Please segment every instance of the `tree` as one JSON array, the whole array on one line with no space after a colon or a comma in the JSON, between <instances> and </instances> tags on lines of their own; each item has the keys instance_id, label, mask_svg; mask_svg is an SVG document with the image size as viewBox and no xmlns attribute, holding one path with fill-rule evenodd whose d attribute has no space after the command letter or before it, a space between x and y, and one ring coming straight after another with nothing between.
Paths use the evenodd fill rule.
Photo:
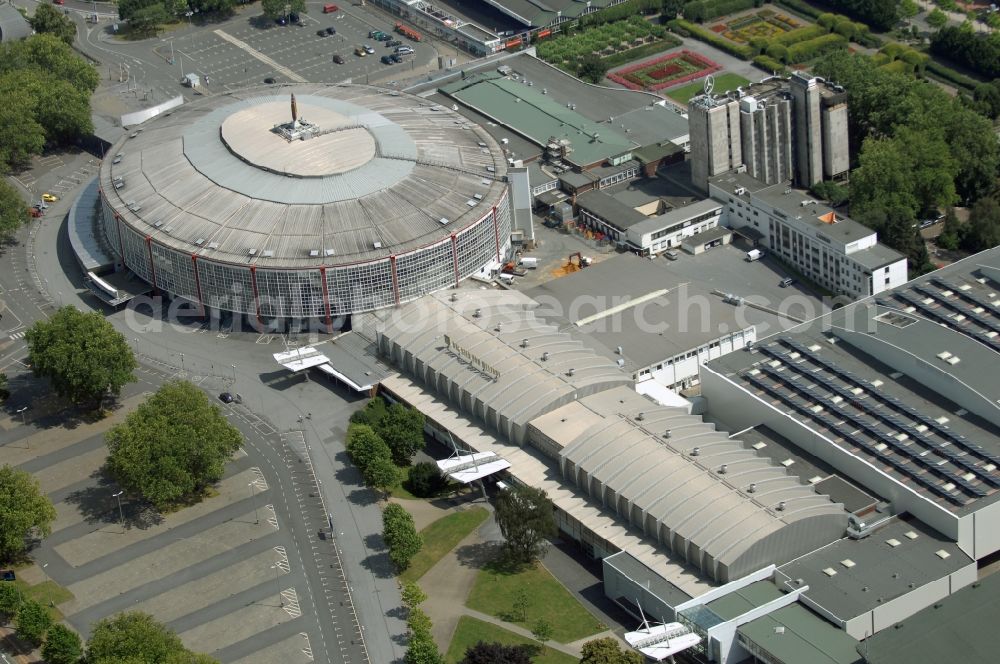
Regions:
<instances>
[{"instance_id":1,"label":"tree","mask_svg":"<svg viewBox=\"0 0 1000 664\"><path fill-rule=\"evenodd\" d=\"M191 0L189 4L192 10L197 11L202 14L209 14L224 17L232 15L235 3L234 0Z\"/></svg>"},{"instance_id":2,"label":"tree","mask_svg":"<svg viewBox=\"0 0 1000 664\"><path fill-rule=\"evenodd\" d=\"M26 92L19 90L10 90L3 83L4 77L0 77L0 87L4 101L0 106L0 169L5 173L22 170L27 167L32 155L41 153L45 142L45 131L30 111L33 110L33 100ZM0 199L6 200L9 195L18 196L12 187L4 180L0 186ZM4 215L0 220L0 228L7 228L8 218ZM27 218L27 209L25 205L24 212ZM23 201L18 197L19 202L23 205Z\"/></svg>"},{"instance_id":3,"label":"tree","mask_svg":"<svg viewBox=\"0 0 1000 664\"><path fill-rule=\"evenodd\" d=\"M546 538L555 535L557 530L554 514L554 506L543 490L529 486L518 486L500 493L496 501L495 518L506 541L504 546L514 559L525 563L533 561L541 554Z\"/></svg>"},{"instance_id":4,"label":"tree","mask_svg":"<svg viewBox=\"0 0 1000 664\"><path fill-rule=\"evenodd\" d=\"M1 621L7 621L16 614L22 599L19 588L15 583L5 582L0 582L0 617Z\"/></svg>"},{"instance_id":5,"label":"tree","mask_svg":"<svg viewBox=\"0 0 1000 664\"><path fill-rule=\"evenodd\" d=\"M4 96L19 92L26 96L24 111L43 128L45 142L55 144L64 144L73 142L79 137L92 133L93 129L90 108L90 92L76 88L68 81L59 78L51 73L35 69L27 69L16 72L9 72L0 78L0 95Z\"/></svg>"},{"instance_id":6,"label":"tree","mask_svg":"<svg viewBox=\"0 0 1000 664\"><path fill-rule=\"evenodd\" d=\"M444 660L432 638L426 637L415 638L411 639L407 650L404 656L404 660L405 664L443 664Z\"/></svg>"},{"instance_id":7,"label":"tree","mask_svg":"<svg viewBox=\"0 0 1000 664\"><path fill-rule=\"evenodd\" d=\"M4 401L10 396L9 383L8 377L6 373L0 372L0 402Z\"/></svg>"},{"instance_id":8,"label":"tree","mask_svg":"<svg viewBox=\"0 0 1000 664\"><path fill-rule=\"evenodd\" d=\"M939 8L935 7L926 17L926 21L931 28L939 29L948 23L948 16Z\"/></svg>"},{"instance_id":9,"label":"tree","mask_svg":"<svg viewBox=\"0 0 1000 664\"><path fill-rule=\"evenodd\" d=\"M25 599L19 605L15 618L16 633L18 637L36 646L41 644L46 633L52 624L52 618L47 608L40 603L32 599Z\"/></svg>"},{"instance_id":10,"label":"tree","mask_svg":"<svg viewBox=\"0 0 1000 664\"><path fill-rule=\"evenodd\" d=\"M899 12L902 17L907 18L911 18L919 14L921 10L914 0L902 0L899 5Z\"/></svg>"},{"instance_id":11,"label":"tree","mask_svg":"<svg viewBox=\"0 0 1000 664\"><path fill-rule=\"evenodd\" d=\"M527 621L527 610L530 604L530 598L525 588L519 588L516 592L512 602L512 616L522 622Z\"/></svg>"},{"instance_id":12,"label":"tree","mask_svg":"<svg viewBox=\"0 0 1000 664\"><path fill-rule=\"evenodd\" d=\"M78 634L60 623L56 623L48 630L42 650L42 655L48 664L77 664L80 660L83 653L81 640Z\"/></svg>"},{"instance_id":13,"label":"tree","mask_svg":"<svg viewBox=\"0 0 1000 664\"><path fill-rule=\"evenodd\" d=\"M107 393L117 396L125 384L135 381L134 371L138 365L124 337L98 312L84 313L71 306L64 306L49 319L37 321L25 334L29 350L29 361L36 376L49 378L54 392L77 403L89 402L93 405Z\"/></svg>"},{"instance_id":14,"label":"tree","mask_svg":"<svg viewBox=\"0 0 1000 664\"><path fill-rule=\"evenodd\" d=\"M849 197L849 192L848 188L841 184L833 181L822 181L813 185L809 191L814 195L829 202L833 206L839 206L847 201Z\"/></svg>"},{"instance_id":15,"label":"tree","mask_svg":"<svg viewBox=\"0 0 1000 664\"><path fill-rule=\"evenodd\" d=\"M69 17L63 14L52 5L46 4L41 4L37 6L34 16L29 21L35 32L39 34L49 33L55 36L71 46L76 36L76 26Z\"/></svg>"},{"instance_id":16,"label":"tree","mask_svg":"<svg viewBox=\"0 0 1000 664\"><path fill-rule=\"evenodd\" d=\"M953 207L949 207L946 212L942 231L936 239L937 246L947 250L953 250L958 249L961 236L961 229Z\"/></svg>"},{"instance_id":17,"label":"tree","mask_svg":"<svg viewBox=\"0 0 1000 664\"><path fill-rule=\"evenodd\" d=\"M0 469L0 560L9 560L24 552L27 537L34 532L45 538L51 533L51 525L56 517L56 512L51 502L41 491L38 481L27 472L4 464Z\"/></svg>"},{"instance_id":18,"label":"tree","mask_svg":"<svg viewBox=\"0 0 1000 664\"><path fill-rule=\"evenodd\" d=\"M75 53L71 47L57 37L46 34L41 34L19 41L0 44L0 74L26 69L47 72L62 80L68 81L75 88L89 94L95 90L99 82L99 75L96 69L87 61Z\"/></svg>"},{"instance_id":19,"label":"tree","mask_svg":"<svg viewBox=\"0 0 1000 664\"><path fill-rule=\"evenodd\" d=\"M979 252L1000 245L1000 204L994 197L988 197L980 200L971 208L968 222L961 236L961 248L970 252Z\"/></svg>"},{"instance_id":20,"label":"tree","mask_svg":"<svg viewBox=\"0 0 1000 664\"><path fill-rule=\"evenodd\" d=\"M583 56L580 60L578 71L579 77L583 80L596 84L600 82L604 77L608 69L607 63L600 57L591 53Z\"/></svg>"},{"instance_id":21,"label":"tree","mask_svg":"<svg viewBox=\"0 0 1000 664\"><path fill-rule=\"evenodd\" d=\"M586 642L582 647L580 664L643 664L644 659L640 653L630 650L623 650L614 638L602 638Z\"/></svg>"},{"instance_id":22,"label":"tree","mask_svg":"<svg viewBox=\"0 0 1000 664\"><path fill-rule=\"evenodd\" d=\"M422 541L416 530L412 517L404 508L397 504L391 502L383 511L383 538L389 548L389 557L400 571L405 570L409 565L412 558L421 549Z\"/></svg>"},{"instance_id":23,"label":"tree","mask_svg":"<svg viewBox=\"0 0 1000 664\"><path fill-rule=\"evenodd\" d=\"M404 605L412 611L427 599L427 595L416 582L407 582L402 585L401 592L401 597Z\"/></svg>"},{"instance_id":24,"label":"tree","mask_svg":"<svg viewBox=\"0 0 1000 664\"><path fill-rule=\"evenodd\" d=\"M131 16L129 20L129 29L137 35L144 36L154 35L158 33L161 25L167 22L171 18L165 7L162 3L156 3L137 9Z\"/></svg>"},{"instance_id":25,"label":"tree","mask_svg":"<svg viewBox=\"0 0 1000 664\"><path fill-rule=\"evenodd\" d=\"M527 645L509 645L498 643L488 643L480 641L474 645L467 648L463 658L458 664L532 664L531 651Z\"/></svg>"},{"instance_id":26,"label":"tree","mask_svg":"<svg viewBox=\"0 0 1000 664\"><path fill-rule=\"evenodd\" d=\"M175 381L165 384L125 419L106 434L106 441L109 451L107 469L124 490L138 494L159 507L200 494L208 485L221 480L227 462L242 445L243 437L239 430L229 423L205 393L189 382Z\"/></svg>"},{"instance_id":27,"label":"tree","mask_svg":"<svg viewBox=\"0 0 1000 664\"><path fill-rule=\"evenodd\" d=\"M0 242L7 242L20 227L28 223L31 219L27 205L14 188L5 179L0 181ZM0 129L0 136L4 131ZM2 112L0 112L0 118L2 118Z\"/></svg>"},{"instance_id":28,"label":"tree","mask_svg":"<svg viewBox=\"0 0 1000 664\"><path fill-rule=\"evenodd\" d=\"M400 477L400 471L389 458L376 458L370 462L363 472L365 484L385 494L387 494L392 487L398 484Z\"/></svg>"},{"instance_id":29,"label":"tree","mask_svg":"<svg viewBox=\"0 0 1000 664\"><path fill-rule=\"evenodd\" d=\"M378 459L391 461L391 451L387 445L371 426L364 424L352 424L348 430L346 448L355 464L364 475L368 467Z\"/></svg>"},{"instance_id":30,"label":"tree","mask_svg":"<svg viewBox=\"0 0 1000 664\"><path fill-rule=\"evenodd\" d=\"M290 6L289 12L300 13L305 13L305 0L261 0L261 7L265 16L271 19L275 19L286 14L286 5Z\"/></svg>"},{"instance_id":31,"label":"tree","mask_svg":"<svg viewBox=\"0 0 1000 664\"><path fill-rule=\"evenodd\" d=\"M418 608L414 608L410 610L407 619L407 624L411 637L416 638L431 637L432 624L430 619L424 611Z\"/></svg>"},{"instance_id":32,"label":"tree","mask_svg":"<svg viewBox=\"0 0 1000 664\"><path fill-rule=\"evenodd\" d=\"M531 629L532 633L536 640L544 644L547 641L551 639L554 633L554 630L551 624L543 618L539 618L534 624Z\"/></svg>"},{"instance_id":33,"label":"tree","mask_svg":"<svg viewBox=\"0 0 1000 664\"><path fill-rule=\"evenodd\" d=\"M416 464L410 469L408 478L407 487L410 492L419 497L429 497L437 495L447 484L446 480L442 475L436 464L429 462L421 462Z\"/></svg>"},{"instance_id":34,"label":"tree","mask_svg":"<svg viewBox=\"0 0 1000 664\"><path fill-rule=\"evenodd\" d=\"M391 450L393 462L399 466L409 466L413 456L425 446L424 431L424 415L418 410L395 403L390 406L376 425L376 431Z\"/></svg>"},{"instance_id":35,"label":"tree","mask_svg":"<svg viewBox=\"0 0 1000 664\"><path fill-rule=\"evenodd\" d=\"M151 615L140 612L128 612L104 619L95 624L90 638L87 643L87 664L116 664L146 662L162 662L172 664L217 664L213 659L187 650L177 635L154 619Z\"/></svg>"}]
</instances>

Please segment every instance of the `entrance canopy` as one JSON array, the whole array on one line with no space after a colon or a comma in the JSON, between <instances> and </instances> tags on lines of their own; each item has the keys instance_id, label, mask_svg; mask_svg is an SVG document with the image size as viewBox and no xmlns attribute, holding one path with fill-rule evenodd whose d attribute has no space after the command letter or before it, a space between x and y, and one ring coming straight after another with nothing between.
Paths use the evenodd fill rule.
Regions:
<instances>
[{"instance_id":1,"label":"entrance canopy","mask_svg":"<svg viewBox=\"0 0 1000 664\"><path fill-rule=\"evenodd\" d=\"M456 481L467 484L511 467L510 463L490 451L464 454L457 453L447 459L436 461L442 474Z\"/></svg>"}]
</instances>

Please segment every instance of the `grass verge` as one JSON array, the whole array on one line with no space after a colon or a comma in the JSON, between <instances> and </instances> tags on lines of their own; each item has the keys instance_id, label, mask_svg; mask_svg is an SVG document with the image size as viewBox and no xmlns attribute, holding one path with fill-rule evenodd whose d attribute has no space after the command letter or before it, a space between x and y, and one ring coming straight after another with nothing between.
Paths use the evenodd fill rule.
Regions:
<instances>
[{"instance_id":1,"label":"grass verge","mask_svg":"<svg viewBox=\"0 0 1000 664\"><path fill-rule=\"evenodd\" d=\"M449 664L454 664L461 661L467 648L472 646L481 640L488 643L496 642L508 645L532 645L540 649L538 654L532 657L533 664L577 664L577 659L559 651L540 645L531 639L519 635L497 626L466 616L461 616L454 635L444 660Z\"/></svg>"},{"instance_id":2,"label":"grass verge","mask_svg":"<svg viewBox=\"0 0 1000 664\"><path fill-rule=\"evenodd\" d=\"M432 523L419 532L424 542L422 548L412 560L409 567L399 576L402 582L416 581L459 543L463 539L482 524L489 515L489 511L481 507L475 507L450 514Z\"/></svg>"},{"instance_id":3,"label":"grass verge","mask_svg":"<svg viewBox=\"0 0 1000 664\"><path fill-rule=\"evenodd\" d=\"M668 92L666 92L667 96L681 104L687 104L692 97L702 92L704 88L704 77L693 82L672 89ZM750 81L741 76L731 73L723 73L715 76L714 81L714 94L724 93L749 83Z\"/></svg>"},{"instance_id":4,"label":"grass verge","mask_svg":"<svg viewBox=\"0 0 1000 664\"><path fill-rule=\"evenodd\" d=\"M480 571L466 603L471 608L530 630L539 619L545 619L553 628L553 640L563 643L568 643L599 633L606 628L578 602L576 598L540 564L511 571L501 564L491 563ZM523 615L516 614L514 607L517 597L524 594L528 597L528 604Z\"/></svg>"},{"instance_id":5,"label":"grass verge","mask_svg":"<svg viewBox=\"0 0 1000 664\"><path fill-rule=\"evenodd\" d=\"M57 606L74 598L73 594L66 588L50 580L34 585L30 585L18 578L15 583L24 599L32 599L49 608L50 613L55 621L62 621L63 615Z\"/></svg>"}]
</instances>

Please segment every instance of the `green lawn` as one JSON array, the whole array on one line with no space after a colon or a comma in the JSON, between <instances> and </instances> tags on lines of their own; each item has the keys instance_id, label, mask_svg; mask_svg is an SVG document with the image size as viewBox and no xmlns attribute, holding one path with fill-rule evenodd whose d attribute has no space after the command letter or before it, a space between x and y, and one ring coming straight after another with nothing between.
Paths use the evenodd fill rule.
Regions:
<instances>
[{"instance_id":1,"label":"green lawn","mask_svg":"<svg viewBox=\"0 0 1000 664\"><path fill-rule=\"evenodd\" d=\"M704 88L704 78L672 89L666 92L667 96L676 101L682 104L687 104L692 97L702 92ZM723 73L715 76L714 83L714 93L724 93L749 83L750 81L738 75L730 73Z\"/></svg>"},{"instance_id":2,"label":"green lawn","mask_svg":"<svg viewBox=\"0 0 1000 664\"><path fill-rule=\"evenodd\" d=\"M540 646L539 654L532 658L533 664L577 664L578 659L548 647L541 647L537 642L494 625L466 616L462 616L459 621L454 635L444 660L449 664L454 664L462 659L467 648L481 641L489 643L496 642L508 645L517 645L522 644Z\"/></svg>"},{"instance_id":3,"label":"green lawn","mask_svg":"<svg viewBox=\"0 0 1000 664\"><path fill-rule=\"evenodd\" d=\"M73 594L67 589L50 580L31 586L18 578L15 583L20 590L23 598L34 600L49 608L54 620L59 621L63 620L63 614L55 607L74 598Z\"/></svg>"},{"instance_id":4,"label":"green lawn","mask_svg":"<svg viewBox=\"0 0 1000 664\"><path fill-rule=\"evenodd\" d=\"M553 628L553 640L566 644L598 633L607 628L591 614L540 564L512 573L492 563L479 572L474 586L466 603L471 608L508 621L529 629L540 619L546 620ZM530 602L525 612L526 620L520 620L521 616L512 614L516 597L521 591L526 592Z\"/></svg>"},{"instance_id":5,"label":"green lawn","mask_svg":"<svg viewBox=\"0 0 1000 664\"><path fill-rule=\"evenodd\" d=\"M400 480L398 484L390 489L390 493L394 498L409 500L418 500L421 499L411 493L405 486L408 481L409 473L412 466L408 466L404 468L399 468L400 474Z\"/></svg>"},{"instance_id":6,"label":"green lawn","mask_svg":"<svg viewBox=\"0 0 1000 664\"><path fill-rule=\"evenodd\" d=\"M410 567L399 576L402 582L416 581L463 539L482 524L489 515L489 511L481 507L475 507L447 515L425 527L420 533L424 545L411 562Z\"/></svg>"}]
</instances>

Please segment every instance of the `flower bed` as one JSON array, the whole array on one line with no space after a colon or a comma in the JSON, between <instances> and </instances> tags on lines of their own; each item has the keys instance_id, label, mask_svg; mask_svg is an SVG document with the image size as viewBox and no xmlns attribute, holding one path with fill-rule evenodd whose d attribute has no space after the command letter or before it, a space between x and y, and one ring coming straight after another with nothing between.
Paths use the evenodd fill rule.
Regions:
<instances>
[{"instance_id":1,"label":"flower bed","mask_svg":"<svg viewBox=\"0 0 1000 664\"><path fill-rule=\"evenodd\" d=\"M682 84L707 75L721 69L720 65L698 54L685 50L642 62L607 75L609 79L633 90L657 91L669 87Z\"/></svg>"},{"instance_id":2,"label":"flower bed","mask_svg":"<svg viewBox=\"0 0 1000 664\"><path fill-rule=\"evenodd\" d=\"M730 22L717 24L711 27L713 31L737 43L744 44L755 38L769 39L780 34L801 27L797 21L784 15L776 14L767 10L762 11Z\"/></svg>"}]
</instances>

